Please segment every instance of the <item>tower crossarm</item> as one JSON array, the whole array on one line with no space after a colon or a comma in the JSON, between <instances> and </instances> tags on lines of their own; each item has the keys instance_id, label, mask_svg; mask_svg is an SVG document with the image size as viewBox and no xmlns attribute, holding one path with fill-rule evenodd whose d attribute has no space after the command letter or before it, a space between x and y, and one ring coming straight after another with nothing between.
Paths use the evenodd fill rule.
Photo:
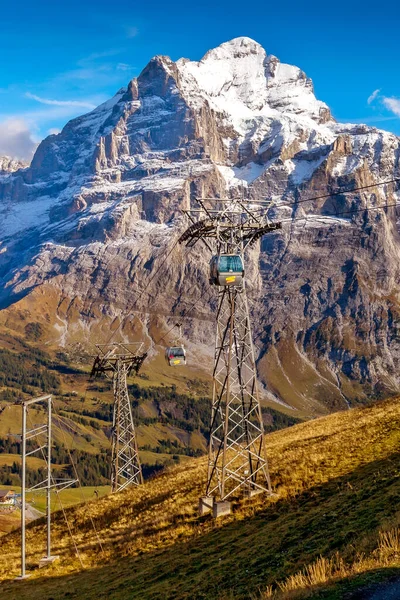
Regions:
<instances>
[{"instance_id":1,"label":"tower crossarm","mask_svg":"<svg viewBox=\"0 0 400 600\"><path fill-rule=\"evenodd\" d=\"M128 344L115 343L105 345L97 344L98 353L94 360L90 376L91 379L103 374L107 375L116 371L118 364L124 366L126 370L127 376L138 373L148 355L149 354L140 352L142 343L136 352L130 349Z\"/></svg>"},{"instance_id":2,"label":"tower crossarm","mask_svg":"<svg viewBox=\"0 0 400 600\"><path fill-rule=\"evenodd\" d=\"M268 210L273 202L237 199L225 199L209 198L209 199L196 200L201 207L183 211L191 222L190 226L185 230L178 240L181 244L186 243L187 246L193 246L197 241L201 240L211 249L206 240L215 239L221 243L226 244L232 243L243 245L243 250L249 245L269 233L274 232L282 228L282 222L271 222L267 215Z\"/></svg>"},{"instance_id":3,"label":"tower crossarm","mask_svg":"<svg viewBox=\"0 0 400 600\"><path fill-rule=\"evenodd\" d=\"M258 228L247 232L245 231L242 239L245 245L251 245L263 236L269 233L282 229L282 222L277 222L275 223L269 223Z\"/></svg>"}]
</instances>

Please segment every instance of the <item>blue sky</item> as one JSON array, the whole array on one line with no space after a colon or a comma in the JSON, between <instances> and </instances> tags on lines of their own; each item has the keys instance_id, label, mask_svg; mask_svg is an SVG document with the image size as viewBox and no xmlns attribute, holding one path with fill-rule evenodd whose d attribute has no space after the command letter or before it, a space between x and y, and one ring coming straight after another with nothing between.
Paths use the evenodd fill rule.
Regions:
<instances>
[{"instance_id":1,"label":"blue sky","mask_svg":"<svg viewBox=\"0 0 400 600\"><path fill-rule=\"evenodd\" d=\"M165 53L175 60L183 56L197 60L209 49L234 37L248 36L262 44L268 53L276 55L281 61L299 66L313 79L317 97L329 105L338 121L363 122L400 134L400 46L398 40L400 20L400 4L387 0L384 5L375 4L370 9L365 1L339 0L335 3L284 1L246 3L235 0L207 0L195 3L180 0L167 2L120 0L114 2L99 0L70 0L66 3L56 0L21 0L2 5L0 47L0 155L5 153L26 158L30 156L36 143L52 132L58 131L70 119L89 110L111 96L142 70L152 56Z\"/></svg>"}]
</instances>

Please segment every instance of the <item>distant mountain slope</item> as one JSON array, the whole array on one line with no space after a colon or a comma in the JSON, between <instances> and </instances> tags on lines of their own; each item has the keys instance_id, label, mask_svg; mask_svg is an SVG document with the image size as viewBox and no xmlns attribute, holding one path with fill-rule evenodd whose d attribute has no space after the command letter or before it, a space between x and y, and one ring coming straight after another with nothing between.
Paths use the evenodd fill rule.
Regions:
<instances>
[{"instance_id":1,"label":"distant mountain slope","mask_svg":"<svg viewBox=\"0 0 400 600\"><path fill-rule=\"evenodd\" d=\"M285 65L249 38L236 38L208 52L199 63L160 56L153 58L138 77L97 109L68 123L60 134L49 136L40 144L29 168L0 176L0 306L4 309L0 319L22 332L25 318L42 323L46 341L66 347L109 338L109 325L133 310L137 318L124 321L122 336L156 342L151 353L162 350L156 343L173 323L170 316L184 314L184 333L189 350L189 361L210 371L215 295L208 282L208 252L199 245L189 252L173 245L185 226L181 210L195 205L196 196L235 197L244 190L249 198L274 199L271 217L284 220L283 231L266 237L248 256L246 273L252 305L259 373L269 395L311 414L319 414L400 391L399 275L399 239L396 207L365 213L363 207L397 204L398 188L392 184L305 203L296 203L340 189L352 189L385 181L399 175L399 139L392 134L362 125L341 124L334 121L327 106L315 98L311 80L297 67ZM200 298L194 310L189 307Z\"/></svg>"},{"instance_id":2,"label":"distant mountain slope","mask_svg":"<svg viewBox=\"0 0 400 600\"><path fill-rule=\"evenodd\" d=\"M31 578L18 586L18 597L22 600L74 598L128 600L208 600L266 598L271 596L260 594L277 581L283 583L322 556L327 564L332 558L339 566L336 582L346 578L345 572L365 576L381 567L400 567L399 556L394 543L379 534L398 525L399 476L400 458L398 452L400 413L400 402L396 399L365 408L342 412L269 435L267 441L275 497L269 499L262 496L234 503L233 514L216 522L197 516L198 497L205 487L206 460L195 459L148 482L142 487L103 498L69 510L68 515L84 568L78 562L61 513L55 516L53 551L61 557L57 566L32 571ZM3 595L15 594L16 584L4 582L17 574L19 562L19 535L15 533L2 538L0 573ZM35 564L42 555L45 544L45 529L42 523L29 527L27 542L30 564ZM301 592L302 584L298 577L291 588ZM323 570L319 580L317 570L313 583L322 584ZM327 569L326 584L332 578ZM99 536L93 531L92 518Z\"/></svg>"}]
</instances>

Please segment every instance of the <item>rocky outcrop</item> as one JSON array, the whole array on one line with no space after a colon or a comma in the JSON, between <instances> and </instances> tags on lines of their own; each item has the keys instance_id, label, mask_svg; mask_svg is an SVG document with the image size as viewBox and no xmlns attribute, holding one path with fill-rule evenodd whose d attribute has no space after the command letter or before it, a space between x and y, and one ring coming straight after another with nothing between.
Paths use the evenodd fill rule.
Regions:
<instances>
[{"instance_id":1,"label":"rocky outcrop","mask_svg":"<svg viewBox=\"0 0 400 600\"><path fill-rule=\"evenodd\" d=\"M212 352L214 295L208 284L208 252L198 244L190 251L175 245L180 231L186 226L182 211L194 205L196 197L236 196L244 192L250 198L272 199L271 218L282 220L283 230L265 237L248 258L247 269L260 376L269 395L309 413L319 413L399 391L400 337L398 315L399 242L397 226L397 187L393 184L323 198L332 192L380 183L398 176L399 138L367 126L335 123L327 106L315 98L312 83L299 68L282 64L249 38L237 38L207 53L200 62L155 57L136 79L97 109L68 123L60 134L50 136L39 145L30 167L0 176L0 265L2 316L18 328L18 321L9 312L31 310L38 320L46 319L48 336L65 345L90 340L91 332L107 334L111 322L128 311L137 318L124 321L121 334L155 339L172 315L183 315L186 339L207 362ZM47 312L35 309L45 296L52 299ZM387 209L365 212L366 207L388 205Z\"/></svg>"}]
</instances>

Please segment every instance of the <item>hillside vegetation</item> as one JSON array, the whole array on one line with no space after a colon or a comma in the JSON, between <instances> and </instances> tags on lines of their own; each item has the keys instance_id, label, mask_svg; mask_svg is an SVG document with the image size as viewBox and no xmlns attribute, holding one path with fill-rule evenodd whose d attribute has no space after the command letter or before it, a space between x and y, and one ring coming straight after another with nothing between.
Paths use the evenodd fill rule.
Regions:
<instances>
[{"instance_id":1,"label":"hillside vegetation","mask_svg":"<svg viewBox=\"0 0 400 600\"><path fill-rule=\"evenodd\" d=\"M20 482L20 453L21 409L15 402L52 392L54 401L53 438L53 469L55 477L73 476L67 448L71 448L82 486L109 485L113 394L111 381L105 378L89 381L89 369L93 357L85 356L81 363L60 352L45 352L30 340L18 338L0 330L0 370L0 485L18 486ZM188 368L181 370L179 386L175 379L177 370L169 369L176 374L160 377L160 373L167 368L163 362L153 369L153 360L151 369L147 364L137 379L128 383L143 470L146 477L167 467L186 462L187 458L203 455L206 451L211 407L208 382L201 380ZM296 418L263 406L264 420L268 432L300 421ZM31 459L28 463L27 483L32 486L44 477L40 471L45 465ZM29 411L28 424L42 424L47 420L43 410L39 407Z\"/></svg>"},{"instance_id":2,"label":"hillside vegetation","mask_svg":"<svg viewBox=\"0 0 400 600\"><path fill-rule=\"evenodd\" d=\"M233 514L215 522L210 517L198 518L197 500L204 487L206 463L204 458L193 458L149 481L143 486L68 509L67 514L79 552L77 556L62 515L56 514L54 530L54 553L60 555L60 561L47 569L33 570L31 579L17 585L20 599L71 598L127 600L160 599L253 599L272 597L307 597L311 589L322 585L322 598L340 598L339 591L344 586L361 585L371 571L374 579L391 567L400 566L398 533L400 488L399 471L400 405L396 399L369 407L338 413L267 435L273 484L276 495L272 498L263 496L235 502ZM0 565L3 595L16 594L16 584L5 581L17 575L19 564L18 534L14 532L2 538ZM28 527L28 564L35 565L42 554L45 544L43 522Z\"/></svg>"}]
</instances>

